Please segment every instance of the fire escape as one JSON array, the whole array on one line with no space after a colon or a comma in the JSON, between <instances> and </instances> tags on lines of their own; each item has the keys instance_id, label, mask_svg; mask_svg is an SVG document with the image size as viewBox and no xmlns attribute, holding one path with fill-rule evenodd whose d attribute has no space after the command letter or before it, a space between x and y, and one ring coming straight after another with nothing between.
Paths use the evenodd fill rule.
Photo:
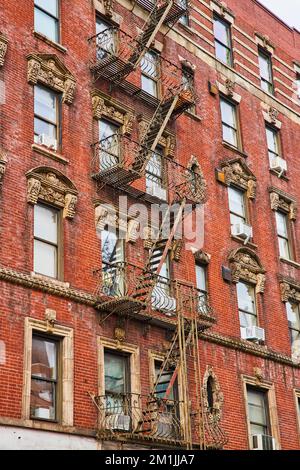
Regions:
<instances>
[{"instance_id":1,"label":"fire escape","mask_svg":"<svg viewBox=\"0 0 300 470\"><path fill-rule=\"evenodd\" d=\"M99 438L106 439L117 435L119 439L132 439L183 446L187 448L222 448L227 439L219 425L212 425L204 412L199 350L199 335L214 323L215 319L207 297L202 295L194 285L179 281L169 281L169 295L165 294L161 271L176 236L177 229L185 216L185 207L188 202L194 209L197 204L203 204L205 200L201 177L196 173L171 159L165 158L165 163L171 176L167 182L167 190L170 195L169 205L150 249L146 266L138 266L123 261L98 270L99 281L96 294L97 300L95 307L105 313L104 320L113 314L130 317L146 314L148 319L155 315L173 318L172 326L174 330L169 349L162 363L151 392L148 396L137 396L133 394L118 396L91 396L99 412ZM90 39L93 49L91 69L95 79L103 78L132 96L139 96L155 107L155 111L143 135L141 142L136 142L125 136L116 134L94 144L94 156L92 164L92 176L99 184L113 186L145 200L154 201L131 184L145 176L147 167L170 120L177 117L194 105L196 97L193 89L182 82L180 69L166 59L162 59L159 79L163 88L160 100L142 91L130 77L141 63L163 23L172 25L185 13L185 9L175 0L157 1L153 6L137 40L113 26ZM176 403L170 399L171 390L178 377L182 396ZM169 380L164 396L158 394L157 389L167 375ZM177 201L179 208L175 216L171 216L171 205ZM167 237L165 228L171 217L171 224Z\"/></svg>"}]
</instances>

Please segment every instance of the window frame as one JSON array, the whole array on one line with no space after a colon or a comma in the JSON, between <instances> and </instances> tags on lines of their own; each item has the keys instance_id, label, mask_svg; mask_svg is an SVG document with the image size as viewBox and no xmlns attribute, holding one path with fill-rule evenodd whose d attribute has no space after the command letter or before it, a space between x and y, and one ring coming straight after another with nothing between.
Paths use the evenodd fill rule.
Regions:
<instances>
[{"instance_id":1,"label":"window frame","mask_svg":"<svg viewBox=\"0 0 300 470\"><path fill-rule=\"evenodd\" d=\"M146 193L148 188L147 183L147 181L154 185L158 186L162 189L166 190L166 195L167 193L167 163L164 157L164 152L163 148L159 145L157 145L156 149L152 153L147 165L146 166L145 170L146 188ZM160 170L161 168L160 175L158 175L155 173L148 170L148 165L150 162L153 155L157 155L160 157L161 161ZM147 179L148 175L150 177ZM156 183L159 182L159 184Z\"/></svg>"},{"instance_id":2,"label":"window frame","mask_svg":"<svg viewBox=\"0 0 300 470\"><path fill-rule=\"evenodd\" d=\"M292 331L294 331L298 333L300 339L300 304L296 302L291 302L293 301L288 300L285 304L287 318L288 324L289 334L290 338L291 356L293 356L293 347L292 334L291 336ZM290 322L288 318L288 315L287 304L290 304L291 306L296 305L297 307L297 315L298 317L299 327L298 329L294 327L290 326Z\"/></svg>"},{"instance_id":3,"label":"window frame","mask_svg":"<svg viewBox=\"0 0 300 470\"><path fill-rule=\"evenodd\" d=\"M50 279L54 279L61 280L63 279L63 222L62 211L57 207L39 200L34 206L33 225L33 270L35 274L46 277ZM57 245L47 241L35 236L34 228L35 220L35 208L39 206L47 207L57 212ZM36 240L46 244L56 247L56 254L57 258L56 263L56 267L57 273L56 277L52 277L45 274L36 272L34 268L34 241Z\"/></svg>"},{"instance_id":4,"label":"window frame","mask_svg":"<svg viewBox=\"0 0 300 470\"><path fill-rule=\"evenodd\" d=\"M265 125L266 134L267 148L268 151L269 165L271 169L271 158L270 153L274 159L278 157L283 158L282 155L282 147L281 143L280 130L273 126L267 123ZM268 132L268 130L272 132L275 137L276 147L277 145L277 150L278 154L269 148L268 135L267 130Z\"/></svg>"},{"instance_id":5,"label":"window frame","mask_svg":"<svg viewBox=\"0 0 300 470\"><path fill-rule=\"evenodd\" d=\"M230 185L229 187L228 185L228 203L230 220L231 229L233 224L231 222L231 215L232 215L241 219L241 216L233 211L230 206L230 190L236 191L242 195L244 212L243 217L243 223L249 225L249 210L247 202L246 194L245 190L242 189L234 185Z\"/></svg>"},{"instance_id":6,"label":"window frame","mask_svg":"<svg viewBox=\"0 0 300 470\"><path fill-rule=\"evenodd\" d=\"M31 410L29 410L29 415L30 419L34 420L57 423L61 422L62 416L62 360L61 353L62 347L61 343L62 339L56 336L47 334L43 332L32 331L32 342L34 338L43 339L56 345L56 361L57 379L45 379L41 377L32 374L32 354L31 357L31 363L30 386L30 393L32 389L32 381L37 380L42 381L48 383L55 383L55 397L54 401L55 415L54 419L49 418L44 418L36 417L31 414Z\"/></svg>"},{"instance_id":7,"label":"window frame","mask_svg":"<svg viewBox=\"0 0 300 470\"><path fill-rule=\"evenodd\" d=\"M190 18L188 5L188 1L186 0L179 0L179 4L185 8L186 10L186 11L178 20L180 24L186 27L189 27L190 25ZM182 19L184 18L185 20L183 21Z\"/></svg>"},{"instance_id":8,"label":"window frame","mask_svg":"<svg viewBox=\"0 0 300 470\"><path fill-rule=\"evenodd\" d=\"M52 39L45 34L41 32L36 30L34 26L34 30L39 34L43 34L47 39L55 43L60 44L61 42L61 4L60 0L56 0L57 4L57 12L58 16L57 17L55 16L51 13L43 9L43 8L36 4L35 0L34 1L34 24L35 26L35 11L36 9L40 11L46 15L54 20L56 25L57 39L57 40Z\"/></svg>"},{"instance_id":9,"label":"window frame","mask_svg":"<svg viewBox=\"0 0 300 470\"><path fill-rule=\"evenodd\" d=\"M144 56L143 57L141 61L140 67L141 75L141 88L142 92L146 93L154 98L159 99L161 95L161 82L160 77L161 65L160 54L151 48L150 50L145 53L150 53L148 54L153 55L156 57L155 68L155 72L157 76L157 78L152 78L154 77L149 74L145 73L142 68L142 63ZM155 83L155 87L156 93L157 94L153 95L145 90L143 86L142 78L143 76Z\"/></svg>"},{"instance_id":10,"label":"window frame","mask_svg":"<svg viewBox=\"0 0 300 470\"><path fill-rule=\"evenodd\" d=\"M274 78L273 73L272 54L266 50L259 46L258 47L258 61L259 65L260 83L261 90L272 95L273 96L275 95ZM262 77L261 72L260 61L260 57L267 59L269 67L270 77L271 81L269 81ZM269 85L270 86L271 84L271 92L269 88L268 91L264 90L262 84L265 83Z\"/></svg>"},{"instance_id":11,"label":"window frame","mask_svg":"<svg viewBox=\"0 0 300 470\"><path fill-rule=\"evenodd\" d=\"M222 94L220 94L220 113L221 117L222 135L222 140L225 144L230 146L230 147L241 151L242 150L242 146L241 131L240 126L239 111L238 104L231 100L229 98ZM223 122L222 109L222 101L230 105L234 111L234 115L236 123L236 128L233 127L228 124L224 121ZM224 133L223 129L225 125L226 127L234 130L236 138L236 145L224 139Z\"/></svg>"},{"instance_id":12,"label":"window frame","mask_svg":"<svg viewBox=\"0 0 300 470\"><path fill-rule=\"evenodd\" d=\"M222 18L215 12L213 14L213 28L216 21L217 21L225 25L227 32L228 30L229 45L230 46L228 46L220 41L220 40L216 38L215 33L214 34L214 40L215 56L217 60L226 65L229 67L233 67L234 66L233 55L233 49L232 36L231 23ZM228 51L229 51L230 63L224 62L219 58L217 56L217 52L216 43L217 43L223 47Z\"/></svg>"},{"instance_id":13,"label":"window frame","mask_svg":"<svg viewBox=\"0 0 300 470\"><path fill-rule=\"evenodd\" d=\"M240 329L245 327L241 325L240 314L241 312L245 315L250 315L256 319L256 323L254 326L260 327L259 326L258 303L257 297L255 289L255 285L243 280L244 279L241 279L237 282L236 287L237 305L238 309L239 319ZM238 285L239 284L243 284L251 287L253 293L253 297L254 313L250 312L239 307Z\"/></svg>"},{"instance_id":14,"label":"window frame","mask_svg":"<svg viewBox=\"0 0 300 470\"><path fill-rule=\"evenodd\" d=\"M36 118L41 121L54 126L56 131L55 135L57 143L57 150L61 149L62 139L62 99L61 94L54 90L39 83L34 86L34 122ZM48 119L35 113L35 91L36 87L47 91L52 93L55 97L56 105L56 121L55 123L49 119ZM38 142L35 142L35 137L41 135L35 132L35 124L34 127L34 143L38 144Z\"/></svg>"},{"instance_id":15,"label":"window frame","mask_svg":"<svg viewBox=\"0 0 300 470\"><path fill-rule=\"evenodd\" d=\"M121 351L104 347L104 353L103 351L104 357L104 375L105 373L105 355L108 354L113 355L117 357L121 357L124 359L125 367L125 372L124 377L125 381L125 385L123 394L126 395L131 393L131 387L130 378L131 374L130 365L130 354L123 351ZM105 396L107 391L109 394L114 395L114 392L108 391L106 390L105 383L105 374L104 376L104 392ZM115 395L119 395L116 392Z\"/></svg>"},{"instance_id":16,"label":"window frame","mask_svg":"<svg viewBox=\"0 0 300 470\"><path fill-rule=\"evenodd\" d=\"M254 391L263 395L264 410L266 417L266 425L267 433L263 435L273 436L272 435L271 425L270 414L270 408L269 403L268 392L266 389L248 384L246 385L247 393L247 401L248 411L249 421L250 433L251 431L251 425L257 425L261 426L261 423L251 422L250 418L248 394L249 390ZM251 433L251 437L253 436Z\"/></svg>"},{"instance_id":17,"label":"window frame","mask_svg":"<svg viewBox=\"0 0 300 470\"><path fill-rule=\"evenodd\" d=\"M279 209L278 208L275 212L275 221L276 231L277 243L279 255L280 258L290 261L294 261L294 250L292 232L291 228L291 224L287 213ZM278 233L278 229L277 218L276 214L278 213L284 216L287 234L287 237L284 237ZM286 240L289 254L289 258L287 258L280 253L280 245L279 240Z\"/></svg>"}]
</instances>

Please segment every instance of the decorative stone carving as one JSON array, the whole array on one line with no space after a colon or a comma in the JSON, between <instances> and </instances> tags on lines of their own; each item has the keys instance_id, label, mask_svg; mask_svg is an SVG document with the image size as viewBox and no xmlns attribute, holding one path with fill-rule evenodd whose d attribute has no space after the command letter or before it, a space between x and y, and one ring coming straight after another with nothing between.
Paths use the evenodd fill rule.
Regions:
<instances>
[{"instance_id":1,"label":"decorative stone carving","mask_svg":"<svg viewBox=\"0 0 300 470\"><path fill-rule=\"evenodd\" d=\"M0 34L0 66L1 68L4 64L5 56L7 52L8 45L8 41L6 37L1 33Z\"/></svg>"},{"instance_id":2,"label":"decorative stone carving","mask_svg":"<svg viewBox=\"0 0 300 470\"><path fill-rule=\"evenodd\" d=\"M135 116L133 110L130 109L111 97L97 90L92 91L92 103L93 117L96 119L106 118L114 121L122 126L121 129L122 133L129 136L132 132L134 119Z\"/></svg>"},{"instance_id":3,"label":"decorative stone carving","mask_svg":"<svg viewBox=\"0 0 300 470\"><path fill-rule=\"evenodd\" d=\"M156 237L155 236L155 231L152 227L148 226L145 226L143 229L144 249L151 249Z\"/></svg>"},{"instance_id":4,"label":"decorative stone carving","mask_svg":"<svg viewBox=\"0 0 300 470\"><path fill-rule=\"evenodd\" d=\"M76 85L76 81L74 77L56 55L50 54L30 54L27 56L28 64L27 79L30 84L35 85L39 82L54 89L56 91L62 93L64 103L71 104L74 99Z\"/></svg>"},{"instance_id":5,"label":"decorative stone carving","mask_svg":"<svg viewBox=\"0 0 300 470\"><path fill-rule=\"evenodd\" d=\"M45 311L45 318L47 325L47 332L51 332L50 333L54 330L56 319L56 311L51 309L48 309L48 307Z\"/></svg>"},{"instance_id":6,"label":"decorative stone carving","mask_svg":"<svg viewBox=\"0 0 300 470\"><path fill-rule=\"evenodd\" d=\"M203 264L209 264L211 256L207 253L201 250L198 250L198 251L194 253L195 260Z\"/></svg>"},{"instance_id":7,"label":"decorative stone carving","mask_svg":"<svg viewBox=\"0 0 300 470\"><path fill-rule=\"evenodd\" d=\"M226 79L225 84L225 88L226 86L228 96L232 97L234 95L235 87L235 83L229 79Z\"/></svg>"},{"instance_id":8,"label":"decorative stone carving","mask_svg":"<svg viewBox=\"0 0 300 470\"><path fill-rule=\"evenodd\" d=\"M289 282L284 281L280 283L281 298L282 302L286 302L291 301L296 303L300 302L300 284L294 283L293 281L293 284Z\"/></svg>"},{"instance_id":9,"label":"decorative stone carving","mask_svg":"<svg viewBox=\"0 0 300 470\"><path fill-rule=\"evenodd\" d=\"M78 192L72 182L59 171L55 169L47 167L39 167L32 170L26 174L28 180L27 185L27 199L28 203L35 204L40 200L48 202L55 205L59 208L63 208L63 218L73 218L75 214L75 208L77 200L77 196Z\"/></svg>"},{"instance_id":10,"label":"decorative stone carving","mask_svg":"<svg viewBox=\"0 0 300 470\"><path fill-rule=\"evenodd\" d=\"M95 207L95 222L96 230L103 231L106 225L117 228L117 219L118 219L116 211L112 211L111 208L107 207L104 205L99 205Z\"/></svg>"},{"instance_id":11,"label":"decorative stone carving","mask_svg":"<svg viewBox=\"0 0 300 470\"><path fill-rule=\"evenodd\" d=\"M296 220L297 216L297 212L298 210L296 201L292 197L280 190L276 188L269 188L270 195L271 209L275 211L280 210L288 214L290 219L291 220Z\"/></svg>"},{"instance_id":12,"label":"decorative stone carving","mask_svg":"<svg viewBox=\"0 0 300 470\"><path fill-rule=\"evenodd\" d=\"M165 130L158 143L159 146L163 147L165 156L168 156L173 158L175 156L176 140L175 136L167 131ZM139 138L140 142L142 142L149 125L149 122L145 121L146 120L140 119L138 124L139 130Z\"/></svg>"},{"instance_id":13,"label":"decorative stone carving","mask_svg":"<svg viewBox=\"0 0 300 470\"><path fill-rule=\"evenodd\" d=\"M179 239L179 240L174 239L176 240L173 240L171 248L171 259L175 261L180 261L181 256L183 247L183 240Z\"/></svg>"},{"instance_id":14,"label":"decorative stone carving","mask_svg":"<svg viewBox=\"0 0 300 470\"><path fill-rule=\"evenodd\" d=\"M103 0L104 10L105 8L105 13L108 17L112 17L113 16L114 8L114 4L115 4L114 0Z\"/></svg>"},{"instance_id":15,"label":"decorative stone carving","mask_svg":"<svg viewBox=\"0 0 300 470\"><path fill-rule=\"evenodd\" d=\"M137 241L138 235L138 231L140 224L137 220L133 219L132 219L128 221L127 233L126 240L133 243Z\"/></svg>"},{"instance_id":16,"label":"decorative stone carving","mask_svg":"<svg viewBox=\"0 0 300 470\"><path fill-rule=\"evenodd\" d=\"M189 183L187 189L187 196L191 195L194 200L197 199L198 204L204 204L207 200L208 195L207 192L207 184L203 173L197 158L193 154L189 160L188 167L188 172L185 173ZM192 177L192 172L195 174L196 178Z\"/></svg>"},{"instance_id":17,"label":"decorative stone carving","mask_svg":"<svg viewBox=\"0 0 300 470\"><path fill-rule=\"evenodd\" d=\"M262 266L255 252L245 247L243 247L235 250L230 254L229 259L231 270L232 282L237 283L241 280L255 284L257 293L264 293L265 277L265 271Z\"/></svg>"},{"instance_id":18,"label":"decorative stone carving","mask_svg":"<svg viewBox=\"0 0 300 470\"><path fill-rule=\"evenodd\" d=\"M138 228L139 230L140 222L134 219L128 219L126 215L118 213L118 210L112 206L107 204L100 204L95 207L95 225L97 231L102 231L107 226L112 230L116 231L123 232L122 238L123 236L127 242L135 243L139 235Z\"/></svg>"},{"instance_id":19,"label":"decorative stone carving","mask_svg":"<svg viewBox=\"0 0 300 470\"><path fill-rule=\"evenodd\" d=\"M214 371L211 366L207 366L204 376L203 381L203 398L204 410L208 419L209 423L213 424L219 422L222 416L222 409L224 401L224 396L221 390L220 384Z\"/></svg>"},{"instance_id":20,"label":"decorative stone carving","mask_svg":"<svg viewBox=\"0 0 300 470\"><path fill-rule=\"evenodd\" d=\"M3 183L4 176L6 171L7 159L6 153L4 151L0 146L0 190Z\"/></svg>"},{"instance_id":21,"label":"decorative stone carving","mask_svg":"<svg viewBox=\"0 0 300 470\"><path fill-rule=\"evenodd\" d=\"M279 113L279 112L276 108L272 107L270 107L268 112L270 119L273 124L276 124Z\"/></svg>"},{"instance_id":22,"label":"decorative stone carving","mask_svg":"<svg viewBox=\"0 0 300 470\"><path fill-rule=\"evenodd\" d=\"M217 179L222 183L228 186L233 184L237 186L246 191L247 197L250 199L255 199L256 195L256 178L241 157L231 160L225 161L221 163L221 170L217 170Z\"/></svg>"},{"instance_id":23,"label":"decorative stone carving","mask_svg":"<svg viewBox=\"0 0 300 470\"><path fill-rule=\"evenodd\" d=\"M121 317L118 317L115 328L114 329L114 338L120 343L124 342L126 338L125 323L125 319Z\"/></svg>"}]
</instances>

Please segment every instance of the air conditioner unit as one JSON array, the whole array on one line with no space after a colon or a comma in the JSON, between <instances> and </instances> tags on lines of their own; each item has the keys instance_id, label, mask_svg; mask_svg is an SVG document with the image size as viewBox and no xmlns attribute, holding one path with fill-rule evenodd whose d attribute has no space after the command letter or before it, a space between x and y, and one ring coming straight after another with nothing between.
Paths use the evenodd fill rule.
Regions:
<instances>
[{"instance_id":1,"label":"air conditioner unit","mask_svg":"<svg viewBox=\"0 0 300 470\"><path fill-rule=\"evenodd\" d=\"M262 343L265 339L265 333L264 329L256 326L251 326L249 327L241 328L241 335L242 339L243 339L251 341L262 341Z\"/></svg>"},{"instance_id":2,"label":"air conditioner unit","mask_svg":"<svg viewBox=\"0 0 300 470\"><path fill-rule=\"evenodd\" d=\"M253 450L276 450L276 443L275 438L271 437L273 436L258 434L252 436Z\"/></svg>"},{"instance_id":3,"label":"air conditioner unit","mask_svg":"<svg viewBox=\"0 0 300 470\"><path fill-rule=\"evenodd\" d=\"M252 236L253 235L252 228L250 225L240 222L242 223L237 223L232 225L231 229L232 235L234 235L247 240L248 241Z\"/></svg>"},{"instance_id":4,"label":"air conditioner unit","mask_svg":"<svg viewBox=\"0 0 300 470\"><path fill-rule=\"evenodd\" d=\"M287 171L287 161L282 158L278 156L276 157L274 157L271 161L271 169L275 170L279 172L281 176L284 171Z\"/></svg>"},{"instance_id":5,"label":"air conditioner unit","mask_svg":"<svg viewBox=\"0 0 300 470\"><path fill-rule=\"evenodd\" d=\"M38 144L43 145L44 145L47 147L56 151L57 149L57 140L50 136L45 134L40 134L38 137Z\"/></svg>"},{"instance_id":6,"label":"air conditioner unit","mask_svg":"<svg viewBox=\"0 0 300 470\"><path fill-rule=\"evenodd\" d=\"M166 200L167 198L167 194L166 189L165 189L160 186L156 185L152 185L146 189L147 193L158 198L162 200Z\"/></svg>"},{"instance_id":7,"label":"air conditioner unit","mask_svg":"<svg viewBox=\"0 0 300 470\"><path fill-rule=\"evenodd\" d=\"M112 414L106 416L105 419L106 424L106 428L112 430L125 431L129 431L130 429L131 420L129 415L119 414Z\"/></svg>"}]
</instances>

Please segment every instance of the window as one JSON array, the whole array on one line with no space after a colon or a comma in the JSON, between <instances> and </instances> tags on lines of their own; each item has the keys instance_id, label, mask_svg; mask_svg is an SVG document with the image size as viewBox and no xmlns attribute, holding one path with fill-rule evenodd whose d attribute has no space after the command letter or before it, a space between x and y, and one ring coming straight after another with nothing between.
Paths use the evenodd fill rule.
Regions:
<instances>
[{"instance_id":1,"label":"window","mask_svg":"<svg viewBox=\"0 0 300 470\"><path fill-rule=\"evenodd\" d=\"M118 232L116 232L107 228L101 231L101 241L102 263L102 270L103 294L111 296L120 296L124 295L125 287L125 276L124 253L124 240L120 238Z\"/></svg>"},{"instance_id":2,"label":"window","mask_svg":"<svg viewBox=\"0 0 300 470\"><path fill-rule=\"evenodd\" d=\"M58 234L59 228L59 211L51 207L40 204L36 204L34 208L34 272L45 275L50 277L57 278L59 273L58 266L59 238Z\"/></svg>"},{"instance_id":3,"label":"window","mask_svg":"<svg viewBox=\"0 0 300 470\"><path fill-rule=\"evenodd\" d=\"M252 326L257 326L257 317L255 297L255 290L253 286L249 284L242 282L237 282L237 292L239 315L240 323L240 327L244 328Z\"/></svg>"},{"instance_id":4,"label":"window","mask_svg":"<svg viewBox=\"0 0 300 470\"><path fill-rule=\"evenodd\" d=\"M299 304L288 302L287 301L286 306L287 316L290 334L291 346L292 352L292 356L299 358L300 354L300 317Z\"/></svg>"},{"instance_id":5,"label":"window","mask_svg":"<svg viewBox=\"0 0 300 470\"><path fill-rule=\"evenodd\" d=\"M183 67L182 70L182 79L183 89L192 93L193 95L194 91L194 73L189 69L185 67ZM189 107L188 111L194 113L196 112L196 109L194 103L193 105Z\"/></svg>"},{"instance_id":6,"label":"window","mask_svg":"<svg viewBox=\"0 0 300 470\"><path fill-rule=\"evenodd\" d=\"M297 74L296 82L297 94L297 95L300 100L300 74Z\"/></svg>"},{"instance_id":7,"label":"window","mask_svg":"<svg viewBox=\"0 0 300 470\"><path fill-rule=\"evenodd\" d=\"M266 130L267 142L270 166L272 169L272 163L274 162L275 158L279 156L281 154L280 153L279 132L275 129L268 126L267 125Z\"/></svg>"},{"instance_id":8,"label":"window","mask_svg":"<svg viewBox=\"0 0 300 470\"><path fill-rule=\"evenodd\" d=\"M101 119L99 122L99 135L100 145L99 162L100 172L110 168L118 163L120 158L119 132L120 129L118 125L114 124L107 120Z\"/></svg>"},{"instance_id":9,"label":"window","mask_svg":"<svg viewBox=\"0 0 300 470\"><path fill-rule=\"evenodd\" d=\"M284 213L276 210L275 215L276 219L277 235L279 247L279 252L281 257L285 259L292 259L291 246L289 234L289 229L288 225L287 214Z\"/></svg>"},{"instance_id":10,"label":"window","mask_svg":"<svg viewBox=\"0 0 300 470\"><path fill-rule=\"evenodd\" d=\"M149 160L146 167L146 193L154 195L161 199L166 200L166 192L164 179L165 175L164 168L164 160L162 155L163 151L161 147L157 147L156 152L152 152Z\"/></svg>"},{"instance_id":11,"label":"window","mask_svg":"<svg viewBox=\"0 0 300 470\"><path fill-rule=\"evenodd\" d=\"M58 362L59 350L59 342L55 340L34 335L32 338L32 351L31 374L31 387L30 410L30 417L56 421L58 417L59 375L58 374L59 366Z\"/></svg>"},{"instance_id":12,"label":"window","mask_svg":"<svg viewBox=\"0 0 300 470\"><path fill-rule=\"evenodd\" d=\"M188 4L188 0L179 0L179 2L178 2L181 7L181 8L186 10L184 14L180 17L179 22L184 25L187 26L189 26L189 21Z\"/></svg>"},{"instance_id":13,"label":"window","mask_svg":"<svg viewBox=\"0 0 300 470\"><path fill-rule=\"evenodd\" d=\"M129 357L126 355L118 354L106 350L104 353L105 388L106 406L106 410L114 414L119 413L125 413L124 405L126 401L125 399L125 395L130 392L129 373Z\"/></svg>"},{"instance_id":14,"label":"window","mask_svg":"<svg viewBox=\"0 0 300 470\"><path fill-rule=\"evenodd\" d=\"M252 436L259 434L271 436L271 430L269 414L269 409L267 392L253 387L247 386L247 393L248 409L250 425L250 431Z\"/></svg>"},{"instance_id":15,"label":"window","mask_svg":"<svg viewBox=\"0 0 300 470\"><path fill-rule=\"evenodd\" d=\"M237 114L236 105L235 105L222 97L220 99L222 124L223 140L233 146L237 148L239 144L238 129Z\"/></svg>"},{"instance_id":16,"label":"window","mask_svg":"<svg viewBox=\"0 0 300 470\"><path fill-rule=\"evenodd\" d=\"M55 42L59 42L59 9L58 0L34 0L34 25L35 31L40 33L46 36L50 39Z\"/></svg>"},{"instance_id":17,"label":"window","mask_svg":"<svg viewBox=\"0 0 300 470\"><path fill-rule=\"evenodd\" d=\"M166 437L170 438L175 437L180 434L179 420L178 385L177 377L172 387L168 390L169 385L173 375L174 369L165 370L164 369L160 375L161 363L155 361L155 370L156 378L159 377L158 382L156 386L155 395L157 398L162 400L160 403L159 410L157 414L156 433L161 437ZM167 389L169 394L166 396Z\"/></svg>"},{"instance_id":18,"label":"window","mask_svg":"<svg viewBox=\"0 0 300 470\"><path fill-rule=\"evenodd\" d=\"M208 295L207 288L207 270L205 265L198 263L195 265L196 273L196 285L198 290L199 300L198 305L198 309L200 313L206 314L208 313L207 308L207 299Z\"/></svg>"},{"instance_id":19,"label":"window","mask_svg":"<svg viewBox=\"0 0 300 470\"><path fill-rule=\"evenodd\" d=\"M151 301L153 309L164 311L170 313L176 309L176 300L171 295L170 268L170 260L169 255L167 255L162 265L159 275L157 279L156 284L152 292ZM160 262L164 247L164 246L155 249L152 255L151 266L151 270L155 273Z\"/></svg>"},{"instance_id":20,"label":"window","mask_svg":"<svg viewBox=\"0 0 300 470\"><path fill-rule=\"evenodd\" d=\"M214 18L214 26L215 48L216 58L227 65L232 66L232 52L231 37L230 24L223 20L216 15Z\"/></svg>"},{"instance_id":21,"label":"window","mask_svg":"<svg viewBox=\"0 0 300 470\"><path fill-rule=\"evenodd\" d=\"M259 52L259 64L260 72L261 84L261 88L265 91L272 94L274 93L273 79L272 70L271 56L269 54L265 52L260 49Z\"/></svg>"},{"instance_id":22,"label":"window","mask_svg":"<svg viewBox=\"0 0 300 470\"><path fill-rule=\"evenodd\" d=\"M228 188L229 205L230 215L230 219L231 227L236 224L242 223L246 223L247 217L246 218L245 196L243 191L233 187Z\"/></svg>"},{"instance_id":23,"label":"window","mask_svg":"<svg viewBox=\"0 0 300 470\"><path fill-rule=\"evenodd\" d=\"M110 53L114 53L116 48L116 32L112 25L108 23L98 16L96 19L96 33L97 37L96 39L97 59L100 60L105 58Z\"/></svg>"},{"instance_id":24,"label":"window","mask_svg":"<svg viewBox=\"0 0 300 470\"><path fill-rule=\"evenodd\" d=\"M150 51L146 52L141 61L141 73L142 71L141 80L142 90L155 97L159 96L158 95L158 89L159 67L159 60L158 55L154 52Z\"/></svg>"},{"instance_id":25,"label":"window","mask_svg":"<svg viewBox=\"0 0 300 470\"><path fill-rule=\"evenodd\" d=\"M43 144L56 150L58 145L59 137L59 103L58 94L51 90L38 85L34 87L34 142Z\"/></svg>"}]
</instances>

